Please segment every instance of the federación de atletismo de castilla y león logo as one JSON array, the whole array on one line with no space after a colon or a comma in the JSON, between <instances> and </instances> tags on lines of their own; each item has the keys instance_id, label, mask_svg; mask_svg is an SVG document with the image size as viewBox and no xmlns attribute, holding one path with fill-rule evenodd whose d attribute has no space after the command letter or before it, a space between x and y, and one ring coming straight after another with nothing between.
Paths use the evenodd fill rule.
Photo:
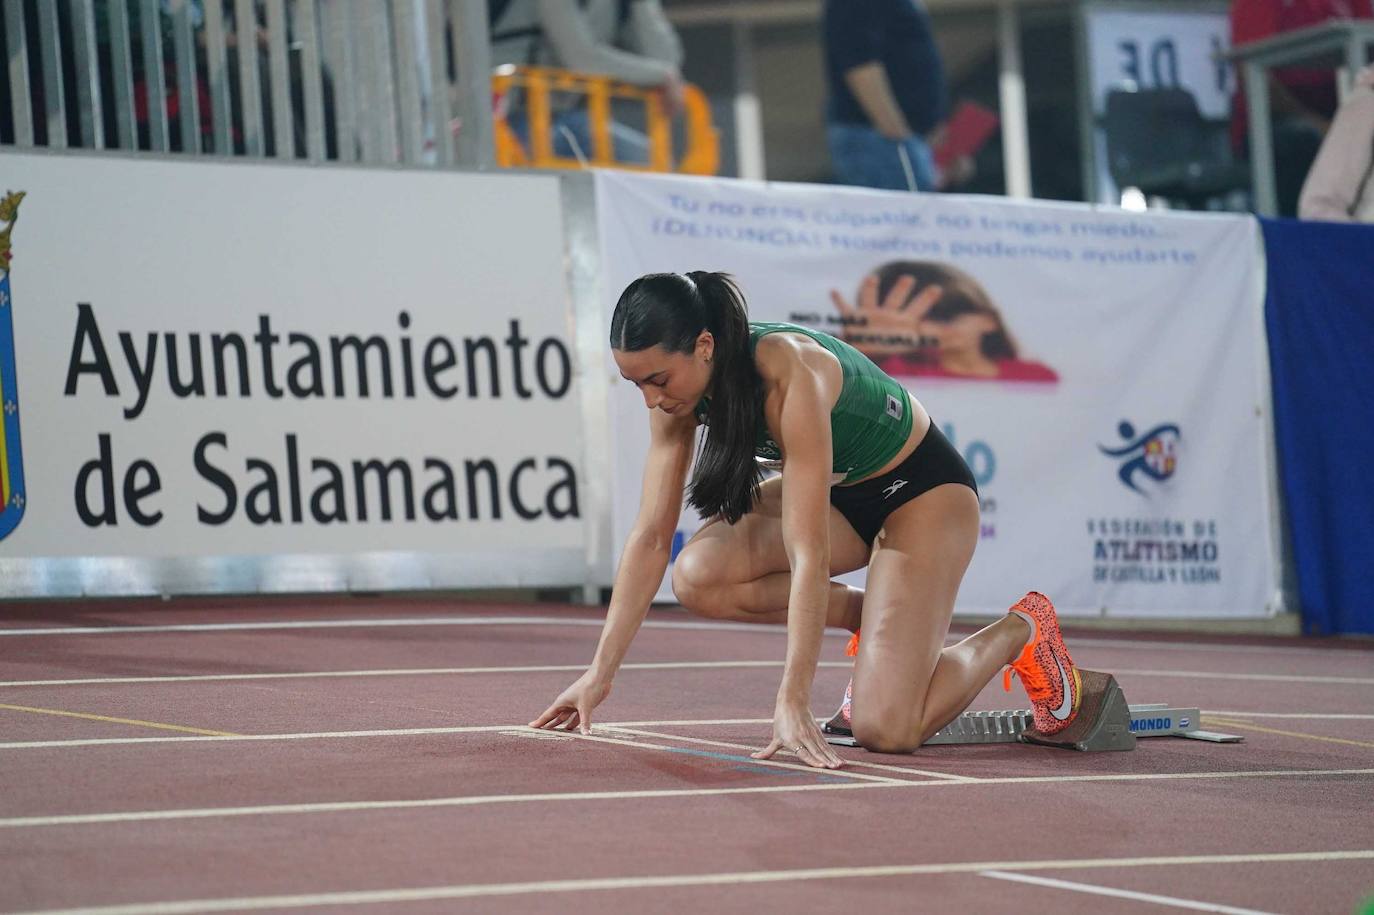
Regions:
<instances>
[{"instance_id":1,"label":"federaci\u00f3n de atletismo de castilla y le\u00f3n logo","mask_svg":"<svg viewBox=\"0 0 1374 915\"><path fill-rule=\"evenodd\" d=\"M1174 475L1178 466L1181 433L1178 425L1171 423L1161 424L1138 436L1134 425L1124 419L1118 426L1118 433L1127 444L1112 447L1098 445L1103 454L1119 460L1118 476L1124 485L1134 491L1149 496L1148 492L1136 484L1140 475L1156 482L1166 481Z\"/></svg>"},{"instance_id":2,"label":"federaci\u00f3n de atletismo de castilla y le\u00f3n logo","mask_svg":"<svg viewBox=\"0 0 1374 915\"><path fill-rule=\"evenodd\" d=\"M0 256L0 540L4 539L19 523L23 516L26 502L20 434L19 407L12 312L13 308L10 279L11 235L24 192L9 192L0 201Z\"/></svg>"}]
</instances>

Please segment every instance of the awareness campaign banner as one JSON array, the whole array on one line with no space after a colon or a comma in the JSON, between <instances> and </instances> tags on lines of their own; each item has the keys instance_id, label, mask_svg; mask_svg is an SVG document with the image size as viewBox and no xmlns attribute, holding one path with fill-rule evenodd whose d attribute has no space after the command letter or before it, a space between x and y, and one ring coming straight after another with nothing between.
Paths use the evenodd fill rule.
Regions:
<instances>
[{"instance_id":1,"label":"awareness campaign banner","mask_svg":"<svg viewBox=\"0 0 1374 915\"><path fill-rule=\"evenodd\" d=\"M491 581L502 581L500 557L564 548L580 556L585 536L579 477L583 454L557 180L551 178L7 154L0 161L4 246L0 340L5 424L2 445L5 508L0 557L191 557L405 552L492 557Z\"/></svg>"},{"instance_id":2,"label":"awareness campaign banner","mask_svg":"<svg viewBox=\"0 0 1374 915\"><path fill-rule=\"evenodd\" d=\"M1211 215L1141 215L1066 205L821 187L599 173L597 187L607 319L621 289L641 273L723 269L738 278L754 320L794 322L850 339L911 390L969 463L981 488L982 537L959 596L961 613L1000 613L1028 589L1045 591L1068 616L1251 617L1277 613L1278 601L1261 307L1260 247L1254 219ZM619 382L612 392L615 480L613 519L616 544L623 543L636 515L648 435L644 401L633 386ZM904 302L891 301L891 287L904 276L915 282ZM685 509L677 542L690 538L701 522ZM867 277L877 277L877 296L860 291ZM659 598L672 600L666 577Z\"/></svg>"}]
</instances>

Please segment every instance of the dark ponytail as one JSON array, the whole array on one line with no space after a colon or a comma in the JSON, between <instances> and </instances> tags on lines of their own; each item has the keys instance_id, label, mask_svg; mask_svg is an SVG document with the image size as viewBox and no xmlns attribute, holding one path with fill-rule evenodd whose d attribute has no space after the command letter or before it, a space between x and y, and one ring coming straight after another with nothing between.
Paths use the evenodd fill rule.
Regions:
<instances>
[{"instance_id":1,"label":"dark ponytail","mask_svg":"<svg viewBox=\"0 0 1374 915\"><path fill-rule=\"evenodd\" d=\"M756 431L762 411L763 387L754 363L745 302L733 280L725 273L696 271L685 274L650 274L633 281L622 293L611 319L610 344L614 349L632 353L659 345L669 352L691 353L702 330L709 330L715 339L712 376L707 392L710 401L706 435L688 490L688 503L706 517L721 515L731 524L751 510L757 498L763 470L754 459Z\"/></svg>"}]
</instances>

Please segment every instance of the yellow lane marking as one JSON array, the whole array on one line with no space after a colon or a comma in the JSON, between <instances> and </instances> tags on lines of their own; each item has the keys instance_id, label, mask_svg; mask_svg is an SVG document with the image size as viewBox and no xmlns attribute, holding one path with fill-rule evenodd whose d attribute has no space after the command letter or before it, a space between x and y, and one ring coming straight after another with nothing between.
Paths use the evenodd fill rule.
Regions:
<instances>
[{"instance_id":1,"label":"yellow lane marking","mask_svg":"<svg viewBox=\"0 0 1374 915\"><path fill-rule=\"evenodd\" d=\"M1266 727L1226 718L1203 716L1209 726L1214 724L1229 728L1235 728L1276 735L1302 738L1312 740L1374 749L1374 742L1362 741L1318 735Z\"/></svg>"},{"instance_id":2,"label":"yellow lane marking","mask_svg":"<svg viewBox=\"0 0 1374 915\"><path fill-rule=\"evenodd\" d=\"M244 735L229 732L203 729L177 725L70 711L0 704L0 709L75 718L181 732L204 736L235 737Z\"/></svg>"}]
</instances>

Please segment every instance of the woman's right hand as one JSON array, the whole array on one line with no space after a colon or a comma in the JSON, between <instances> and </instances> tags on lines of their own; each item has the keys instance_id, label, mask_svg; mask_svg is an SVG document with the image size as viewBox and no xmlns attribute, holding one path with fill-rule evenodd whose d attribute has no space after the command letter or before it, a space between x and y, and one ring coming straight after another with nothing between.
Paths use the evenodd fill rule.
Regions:
<instances>
[{"instance_id":1,"label":"woman's right hand","mask_svg":"<svg viewBox=\"0 0 1374 915\"><path fill-rule=\"evenodd\" d=\"M595 677L590 669L558 696L554 703L529 725L533 728L571 730L578 728L582 734L590 734L591 712L609 696L612 682Z\"/></svg>"}]
</instances>

